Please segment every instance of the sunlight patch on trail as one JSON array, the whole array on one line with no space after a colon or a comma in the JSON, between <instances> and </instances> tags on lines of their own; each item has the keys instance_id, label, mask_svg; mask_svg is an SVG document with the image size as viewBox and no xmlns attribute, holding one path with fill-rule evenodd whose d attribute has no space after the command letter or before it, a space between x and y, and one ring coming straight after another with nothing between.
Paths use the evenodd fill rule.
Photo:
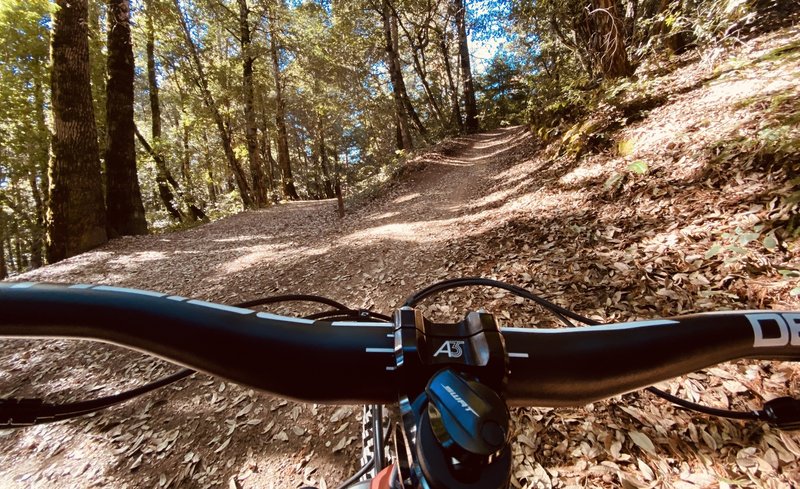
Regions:
<instances>
[{"instance_id":1,"label":"sunlight patch on trail","mask_svg":"<svg viewBox=\"0 0 800 489\"><path fill-rule=\"evenodd\" d=\"M259 245L241 248L233 251L246 253L219 266L219 271L225 274L234 274L271 263L283 261L292 261L305 257L325 254L330 251L330 246L325 246L313 248L301 245L297 243L289 243L281 245Z\"/></svg>"},{"instance_id":2,"label":"sunlight patch on trail","mask_svg":"<svg viewBox=\"0 0 800 489\"><path fill-rule=\"evenodd\" d=\"M435 234L432 228L436 226L435 221L420 221L418 222L394 223L369 228L347 235L343 239L350 241L357 241L390 238L411 242L422 242L427 240L422 238L426 235Z\"/></svg>"},{"instance_id":3,"label":"sunlight patch on trail","mask_svg":"<svg viewBox=\"0 0 800 489\"><path fill-rule=\"evenodd\" d=\"M368 219L375 220L380 220L392 218L401 215L401 212L397 211L393 211L395 212L388 212L380 214L375 216L372 216Z\"/></svg>"},{"instance_id":4,"label":"sunlight patch on trail","mask_svg":"<svg viewBox=\"0 0 800 489\"><path fill-rule=\"evenodd\" d=\"M399 197L392 201L392 202L396 204L403 203L413 200L421 196L422 195L419 192L413 193Z\"/></svg>"},{"instance_id":5,"label":"sunlight patch on trail","mask_svg":"<svg viewBox=\"0 0 800 489\"><path fill-rule=\"evenodd\" d=\"M485 161L490 160L497 157L502 154L512 149L511 145L504 145L502 148L497 150L490 153L481 153L480 155L472 157L462 156L458 159L462 162L468 162L472 163Z\"/></svg>"},{"instance_id":6,"label":"sunlight patch on trail","mask_svg":"<svg viewBox=\"0 0 800 489\"><path fill-rule=\"evenodd\" d=\"M559 182L566 185L574 186L578 186L589 183L590 180L603 176L608 173L608 166L604 162L599 164L586 165L576 168L559 179Z\"/></svg>"},{"instance_id":7,"label":"sunlight patch on trail","mask_svg":"<svg viewBox=\"0 0 800 489\"><path fill-rule=\"evenodd\" d=\"M223 243L234 243L238 242L247 241L266 240L270 237L263 235L238 235L233 237L225 238L219 238L211 240L214 242Z\"/></svg>"},{"instance_id":8,"label":"sunlight patch on trail","mask_svg":"<svg viewBox=\"0 0 800 489\"><path fill-rule=\"evenodd\" d=\"M150 251L146 251L142 252L137 252L120 256L108 261L109 264L126 266L139 263L163 260L167 259L168 255L164 252Z\"/></svg>"}]
</instances>

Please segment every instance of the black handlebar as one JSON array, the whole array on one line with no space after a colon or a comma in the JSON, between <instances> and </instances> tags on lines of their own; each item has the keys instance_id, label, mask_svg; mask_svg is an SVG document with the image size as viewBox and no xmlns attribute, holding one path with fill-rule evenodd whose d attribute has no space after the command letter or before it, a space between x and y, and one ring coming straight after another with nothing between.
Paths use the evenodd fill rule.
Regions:
<instances>
[{"instance_id":1,"label":"black handlebar","mask_svg":"<svg viewBox=\"0 0 800 489\"><path fill-rule=\"evenodd\" d=\"M522 328L501 328L508 347L511 371L507 397L512 404L550 407L584 405L590 402L637 389L723 362L744 358L775 360L800 360L800 318L800 314L765 311L744 311L740 312L705 313L665 319L587 327L546 330L533 330Z\"/></svg>"},{"instance_id":2,"label":"black handlebar","mask_svg":"<svg viewBox=\"0 0 800 489\"><path fill-rule=\"evenodd\" d=\"M0 285L0 337L61 337L93 339L136 349L205 372L284 397L320 403L389 403L397 401L398 379L396 374L394 328L391 323L327 322L292 318L153 292L106 286L73 285L63 286L27 283L4 283ZM780 313L769 311L749 311L690 315L669 319L577 328L551 329L501 328L510 363L506 399L516 405L554 406L580 405L642 387L721 362L742 358L800 360L800 313Z\"/></svg>"},{"instance_id":3,"label":"black handlebar","mask_svg":"<svg viewBox=\"0 0 800 489\"><path fill-rule=\"evenodd\" d=\"M105 286L22 284L0 284L0 337L63 337L99 340L142 351L194 369L285 397L312 402L331 403L387 403L397 401L393 379L392 328L390 323L331 323L286 317L154 292Z\"/></svg>"}]
</instances>

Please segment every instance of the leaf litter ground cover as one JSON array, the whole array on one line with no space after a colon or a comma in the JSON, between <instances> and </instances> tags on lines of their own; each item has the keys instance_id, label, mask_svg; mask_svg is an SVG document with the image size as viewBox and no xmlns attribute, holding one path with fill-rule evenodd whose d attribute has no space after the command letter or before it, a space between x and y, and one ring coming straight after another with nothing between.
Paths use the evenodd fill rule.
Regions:
<instances>
[{"instance_id":1,"label":"leaf litter ground cover","mask_svg":"<svg viewBox=\"0 0 800 489\"><path fill-rule=\"evenodd\" d=\"M611 135L620 145L576 158L560 151L558 143L543 147L520 127L447 141L414 159L404 177L339 221L333 201L298 202L245 213L185 232L117 240L97 250L22 276L18 280L101 283L144 288L228 303L288 292L324 294L350 305L388 312L417 288L444 278L479 275L519 284L596 320L621 321L727 308L799 309L800 264L797 247L797 124L798 58L784 48L798 42L798 30L789 28L735 49L736 64L700 59L656 80L665 103ZM307 483L329 488L355 470L359 457L357 407L297 404L199 374L174 386L97 415L54 425L0 432L0 486L10 487L297 487ZM759 426L689 414L645 393L634 393L572 409L514 409L514 487L789 487L800 478L800 437ZM104 395L161 376L172 368L166 363L111 346L85 342L4 340L0 360L0 397L46 396L53 401ZM718 407L755 410L767 399L800 391L798 367L787 363L735 361L661 384L670 393ZM542 310L492 289L450 291L423 307L436 320L455 320L469 308L487 307L506 325L557 326ZM309 311L277 309L282 313Z\"/></svg>"}]
</instances>

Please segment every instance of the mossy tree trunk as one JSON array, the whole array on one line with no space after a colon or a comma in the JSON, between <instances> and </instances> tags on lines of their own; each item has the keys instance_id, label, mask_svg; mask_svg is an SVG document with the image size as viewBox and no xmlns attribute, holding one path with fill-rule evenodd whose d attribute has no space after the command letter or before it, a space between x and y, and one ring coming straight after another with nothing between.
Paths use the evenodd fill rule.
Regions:
<instances>
[{"instance_id":1,"label":"mossy tree trunk","mask_svg":"<svg viewBox=\"0 0 800 489\"><path fill-rule=\"evenodd\" d=\"M88 41L87 0L57 0L58 9L54 15L51 47L52 65L51 81L53 120L52 155L49 166L50 194L48 209L46 254L48 263L52 263L91 249L107 241L106 222L97 135L92 102Z\"/></svg>"},{"instance_id":2,"label":"mossy tree trunk","mask_svg":"<svg viewBox=\"0 0 800 489\"><path fill-rule=\"evenodd\" d=\"M147 234L147 226L136 167L134 111L134 62L131 38L130 13L130 0L108 0L108 77L106 97L107 141L105 158L106 170L105 174L106 190L107 229L110 236L133 235Z\"/></svg>"}]
</instances>

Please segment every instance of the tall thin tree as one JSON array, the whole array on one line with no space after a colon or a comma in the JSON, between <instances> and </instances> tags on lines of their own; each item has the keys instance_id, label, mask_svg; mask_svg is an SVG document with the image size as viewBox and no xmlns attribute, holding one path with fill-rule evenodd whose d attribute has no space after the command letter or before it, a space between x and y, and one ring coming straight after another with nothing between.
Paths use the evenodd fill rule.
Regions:
<instances>
[{"instance_id":1,"label":"tall thin tree","mask_svg":"<svg viewBox=\"0 0 800 489\"><path fill-rule=\"evenodd\" d=\"M262 207L267 204L265 177L258 147L257 129L254 105L254 92L253 81L255 57L251 39L251 26L248 18L250 11L246 0L238 0L239 8L240 42L242 53L242 70L245 128L249 167L251 176L253 199L256 206Z\"/></svg>"},{"instance_id":2,"label":"tall thin tree","mask_svg":"<svg viewBox=\"0 0 800 489\"><path fill-rule=\"evenodd\" d=\"M8 276L8 271L5 256L5 248L4 244L5 240L5 233L4 214L0 210L0 281Z\"/></svg>"},{"instance_id":3,"label":"tall thin tree","mask_svg":"<svg viewBox=\"0 0 800 489\"><path fill-rule=\"evenodd\" d=\"M178 14L178 18L183 34L184 39L189 49L196 73L195 79L200 89L203 100L206 106L211 112L217 128L229 168L233 175L244 207L249 208L253 206L250 187L243 169L239 160L236 156L233 145L233 138L224 118L221 110L210 89L208 79L198 48L194 40L187 20L181 7L179 0L172 0Z\"/></svg>"},{"instance_id":4,"label":"tall thin tree","mask_svg":"<svg viewBox=\"0 0 800 489\"><path fill-rule=\"evenodd\" d=\"M434 26L438 36L438 47L442 57L442 62L447 82L447 91L450 99L451 115L451 122L460 132L464 132L464 125L461 113L457 86L450 60L450 31L452 12L452 3L448 2L447 15L442 27Z\"/></svg>"},{"instance_id":5,"label":"tall thin tree","mask_svg":"<svg viewBox=\"0 0 800 489\"><path fill-rule=\"evenodd\" d=\"M270 50L272 61L276 95L276 116L275 116L277 132L278 165L281 171L284 194L291 199L299 199L294 183L289 154L288 134L286 124L286 106L283 93L282 78L280 63L280 43L278 17L275 7L273 5L269 10L269 24Z\"/></svg>"},{"instance_id":6,"label":"tall thin tree","mask_svg":"<svg viewBox=\"0 0 800 489\"><path fill-rule=\"evenodd\" d=\"M52 263L91 249L107 241L105 208L103 199L98 142L91 95L88 40L87 0L57 0L58 9L54 15L51 50L52 62L51 80L53 120L52 155L49 166L50 194L47 219L47 262Z\"/></svg>"},{"instance_id":7,"label":"tall thin tree","mask_svg":"<svg viewBox=\"0 0 800 489\"><path fill-rule=\"evenodd\" d=\"M31 259L32 268L42 267L44 260L45 224L46 214L47 190L47 168L49 156L49 130L46 123L45 106L45 87L43 81L44 77L40 73L38 67L34 76L34 93L35 115L37 131L41 138L37 143L33 152L33 157L36 163L29 171L28 177L35 208L35 216L32 228Z\"/></svg>"},{"instance_id":8,"label":"tall thin tree","mask_svg":"<svg viewBox=\"0 0 800 489\"><path fill-rule=\"evenodd\" d=\"M151 111L151 126L153 158L156 163L156 183L161 201L167 211L173 219L180 222L183 218L175 201L173 190L169 185L174 182L173 187L178 192L177 183L171 174L160 151L162 134L160 97L155 58L155 35L154 18L156 14L156 0L145 0L146 10L145 14L146 34L146 51L149 99ZM140 143L144 138L139 138ZM137 133L137 137L141 135Z\"/></svg>"},{"instance_id":9,"label":"tall thin tree","mask_svg":"<svg viewBox=\"0 0 800 489\"><path fill-rule=\"evenodd\" d=\"M459 55L464 96L465 122L465 131L469 134L479 132L479 122L477 116L477 106L473 78L471 70L470 52L469 51L466 26L466 9L464 0L453 0L458 35Z\"/></svg>"},{"instance_id":10,"label":"tall thin tree","mask_svg":"<svg viewBox=\"0 0 800 489\"><path fill-rule=\"evenodd\" d=\"M105 163L107 222L109 236L147 234L147 226L136 167L134 111L134 62L131 38L130 13L130 0L108 0L108 77L106 97L107 139Z\"/></svg>"},{"instance_id":11,"label":"tall thin tree","mask_svg":"<svg viewBox=\"0 0 800 489\"><path fill-rule=\"evenodd\" d=\"M388 0L383 0L381 7L385 48L387 56L387 65L389 72L393 98L395 106L396 120L398 136L398 149L407 150L413 149L413 141L410 129L409 115L406 109L403 96L405 88L399 63L397 60L398 55L395 49L395 42L392 30L392 22L393 14L389 4Z\"/></svg>"}]
</instances>

